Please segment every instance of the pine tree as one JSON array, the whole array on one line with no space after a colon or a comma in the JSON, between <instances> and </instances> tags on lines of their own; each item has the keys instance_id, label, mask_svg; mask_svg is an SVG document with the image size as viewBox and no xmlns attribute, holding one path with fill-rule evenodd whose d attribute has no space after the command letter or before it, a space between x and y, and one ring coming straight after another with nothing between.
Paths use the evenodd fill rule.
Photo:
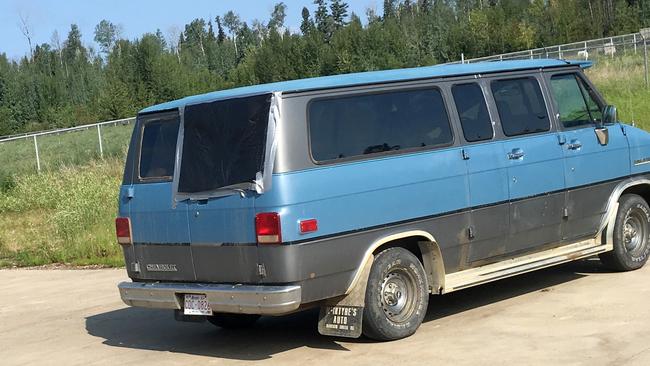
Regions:
<instances>
[{"instance_id":1,"label":"pine tree","mask_svg":"<svg viewBox=\"0 0 650 366\"><path fill-rule=\"evenodd\" d=\"M302 12L302 20L300 28L303 35L307 35L311 33L314 28L314 23L312 19L311 18L310 13L307 7L303 7Z\"/></svg>"},{"instance_id":2,"label":"pine tree","mask_svg":"<svg viewBox=\"0 0 650 366\"><path fill-rule=\"evenodd\" d=\"M330 7L332 20L335 29L337 30L346 25L346 18L348 14L348 9L349 5L345 1L339 0L332 0Z\"/></svg>"},{"instance_id":3,"label":"pine tree","mask_svg":"<svg viewBox=\"0 0 650 366\"><path fill-rule=\"evenodd\" d=\"M218 27L217 42L220 44L222 44L226 38L226 35L223 28L221 18L222 17L218 16L216 17L217 29Z\"/></svg>"},{"instance_id":4,"label":"pine tree","mask_svg":"<svg viewBox=\"0 0 650 366\"><path fill-rule=\"evenodd\" d=\"M318 5L315 14L315 21L316 29L322 34L325 41L329 43L330 37L331 38L333 25L332 24L332 19L328 11L325 0L314 0L314 4Z\"/></svg>"},{"instance_id":5,"label":"pine tree","mask_svg":"<svg viewBox=\"0 0 650 366\"><path fill-rule=\"evenodd\" d=\"M396 6L396 0L384 0L383 8L384 10L384 19L387 19L395 16L397 11Z\"/></svg>"},{"instance_id":6,"label":"pine tree","mask_svg":"<svg viewBox=\"0 0 650 366\"><path fill-rule=\"evenodd\" d=\"M156 31L155 35L162 49L166 49L167 47L167 43L161 30L158 28Z\"/></svg>"}]
</instances>

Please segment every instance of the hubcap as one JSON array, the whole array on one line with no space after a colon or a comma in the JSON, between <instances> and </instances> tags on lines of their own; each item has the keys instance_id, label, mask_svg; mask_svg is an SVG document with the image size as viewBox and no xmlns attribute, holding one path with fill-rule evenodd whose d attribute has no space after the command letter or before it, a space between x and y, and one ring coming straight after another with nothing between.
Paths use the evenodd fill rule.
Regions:
<instances>
[{"instance_id":1,"label":"hubcap","mask_svg":"<svg viewBox=\"0 0 650 366\"><path fill-rule=\"evenodd\" d=\"M382 308L387 318L394 322L399 323L408 320L414 311L416 302L416 282L414 276L407 269L399 268L394 268L385 277L382 283L380 297Z\"/></svg>"},{"instance_id":2,"label":"hubcap","mask_svg":"<svg viewBox=\"0 0 650 366\"><path fill-rule=\"evenodd\" d=\"M626 251L632 253L642 250L645 243L645 239L647 235L647 229L645 223L646 222L645 213L639 209L632 209L627 215L624 222L623 231L623 236L624 246Z\"/></svg>"}]
</instances>

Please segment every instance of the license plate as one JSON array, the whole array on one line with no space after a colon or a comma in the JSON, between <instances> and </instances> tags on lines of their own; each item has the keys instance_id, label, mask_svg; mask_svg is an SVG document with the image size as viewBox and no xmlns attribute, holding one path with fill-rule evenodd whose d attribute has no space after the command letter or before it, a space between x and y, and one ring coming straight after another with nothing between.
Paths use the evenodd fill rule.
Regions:
<instances>
[{"instance_id":1,"label":"license plate","mask_svg":"<svg viewBox=\"0 0 650 366\"><path fill-rule=\"evenodd\" d=\"M184 294L184 315L205 315L209 316L213 314L212 309L211 309L206 295L200 294Z\"/></svg>"}]
</instances>

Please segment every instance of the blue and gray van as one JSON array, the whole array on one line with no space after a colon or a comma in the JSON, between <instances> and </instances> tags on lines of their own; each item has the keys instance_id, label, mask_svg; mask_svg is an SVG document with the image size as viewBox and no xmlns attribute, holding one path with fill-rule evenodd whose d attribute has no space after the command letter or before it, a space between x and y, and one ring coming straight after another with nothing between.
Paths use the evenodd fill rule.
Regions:
<instances>
[{"instance_id":1,"label":"blue and gray van","mask_svg":"<svg viewBox=\"0 0 650 366\"><path fill-rule=\"evenodd\" d=\"M326 335L392 340L412 335L424 319L430 295L443 294L553 265L597 255L605 265L622 272L643 267L650 251L650 134L618 121L615 107L609 106L583 72L591 63L554 60L529 60L438 66L333 76L253 86L193 96L144 109L139 114L129 149L116 222L118 241L122 246L130 282L119 283L120 296L127 305L174 310L177 320L208 321L225 328L250 325L262 315L281 315L319 306L319 331Z\"/></svg>"}]
</instances>

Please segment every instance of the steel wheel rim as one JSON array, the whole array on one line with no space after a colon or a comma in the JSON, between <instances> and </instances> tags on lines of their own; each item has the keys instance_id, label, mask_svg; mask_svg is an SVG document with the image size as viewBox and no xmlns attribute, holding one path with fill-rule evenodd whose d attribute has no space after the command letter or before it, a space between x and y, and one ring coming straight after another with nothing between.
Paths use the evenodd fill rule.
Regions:
<instances>
[{"instance_id":1,"label":"steel wheel rim","mask_svg":"<svg viewBox=\"0 0 650 366\"><path fill-rule=\"evenodd\" d=\"M646 220L645 213L641 210L636 208L629 211L625 218L623 226L623 241L625 250L629 253L633 253L638 252L643 249L647 235L647 229L645 224Z\"/></svg>"},{"instance_id":2,"label":"steel wheel rim","mask_svg":"<svg viewBox=\"0 0 650 366\"><path fill-rule=\"evenodd\" d=\"M402 268L394 268L386 274L382 283L380 290L380 300L382 308L387 318L394 323L402 323L409 320L415 309L417 294L417 289L415 277L408 269Z\"/></svg>"}]
</instances>

